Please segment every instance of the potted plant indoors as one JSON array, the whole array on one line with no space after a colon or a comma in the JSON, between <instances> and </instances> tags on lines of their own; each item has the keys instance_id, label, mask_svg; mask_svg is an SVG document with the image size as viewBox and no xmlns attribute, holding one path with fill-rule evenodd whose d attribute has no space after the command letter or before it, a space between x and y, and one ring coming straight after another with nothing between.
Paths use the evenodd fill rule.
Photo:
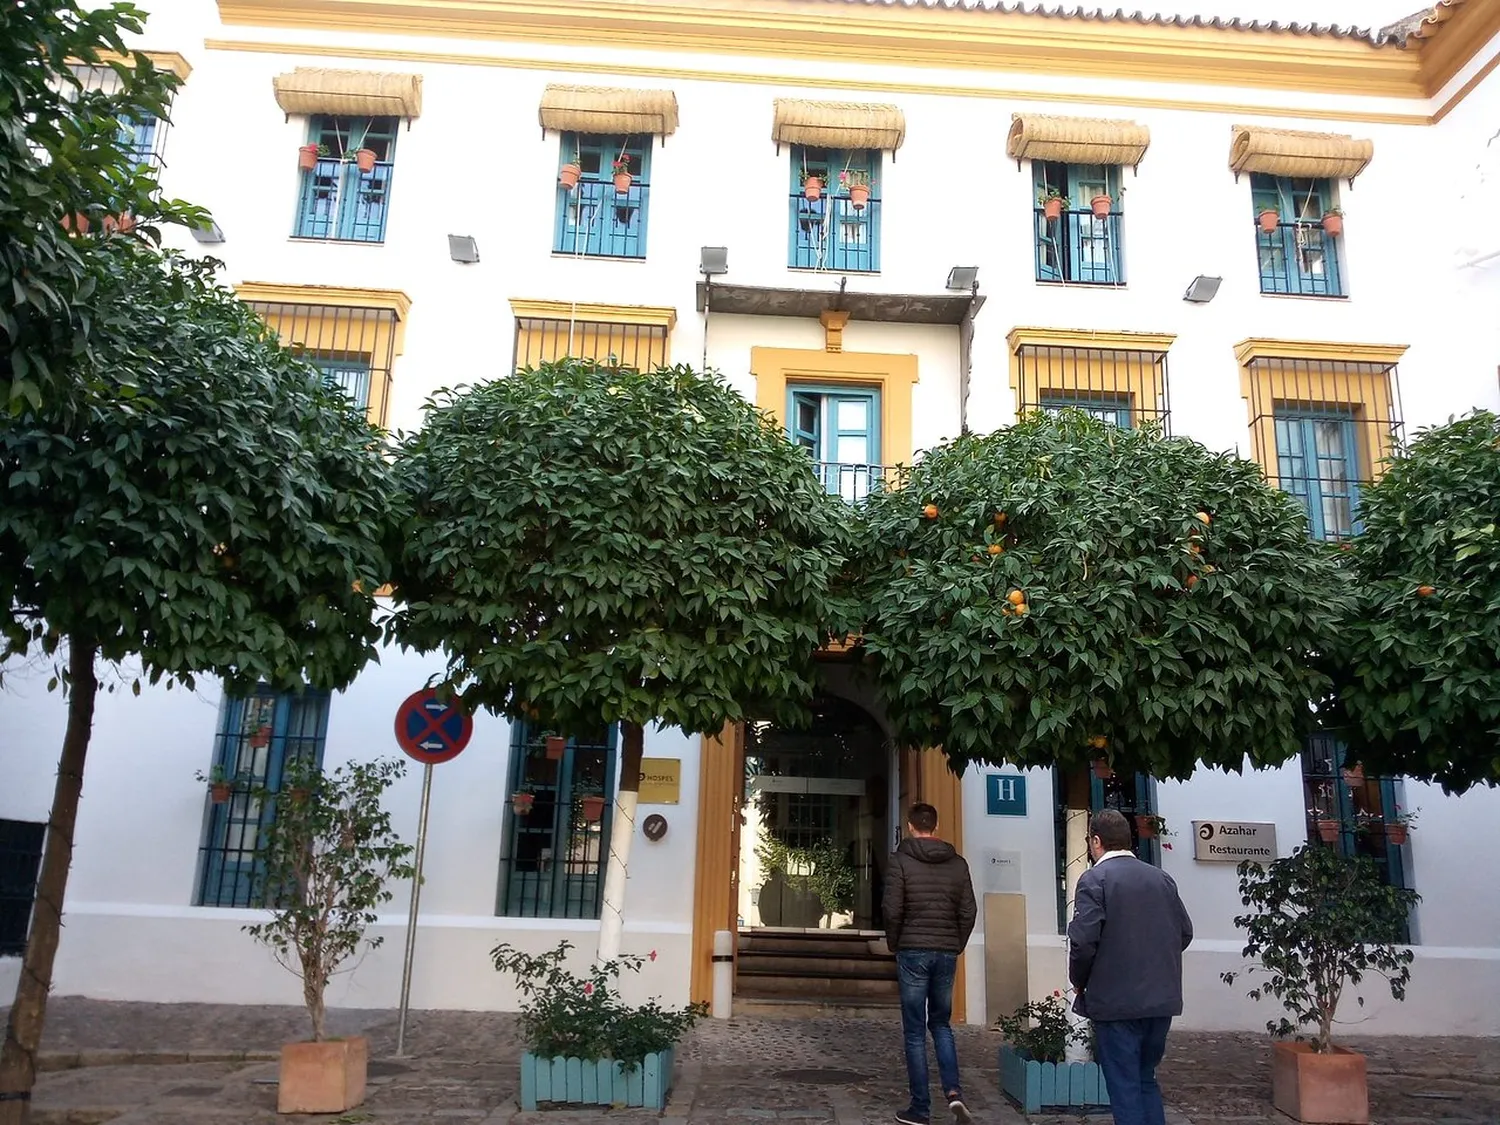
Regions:
<instances>
[{"instance_id":1,"label":"potted plant indoors","mask_svg":"<svg viewBox=\"0 0 1500 1125\"><path fill-rule=\"evenodd\" d=\"M1344 217L1343 210L1335 205L1324 209L1321 219L1321 223L1325 233L1332 237L1338 237L1342 233Z\"/></svg>"},{"instance_id":2,"label":"potted plant indoors","mask_svg":"<svg viewBox=\"0 0 1500 1125\"><path fill-rule=\"evenodd\" d=\"M1266 234L1275 234L1280 224L1280 214L1278 210L1271 208L1261 209L1257 216L1260 230Z\"/></svg>"},{"instance_id":3,"label":"potted plant indoors","mask_svg":"<svg viewBox=\"0 0 1500 1125\"><path fill-rule=\"evenodd\" d=\"M215 764L206 776L200 771L195 776L197 781L208 784L211 801L215 804L222 804L229 801L232 791L232 782L221 764Z\"/></svg>"},{"instance_id":4,"label":"potted plant indoors","mask_svg":"<svg viewBox=\"0 0 1500 1125\"><path fill-rule=\"evenodd\" d=\"M582 174L581 162L576 154L574 158L562 165L559 171L559 182L564 189L571 191L577 186Z\"/></svg>"},{"instance_id":5,"label":"potted plant indoors","mask_svg":"<svg viewBox=\"0 0 1500 1125\"><path fill-rule=\"evenodd\" d=\"M1058 189L1049 185L1038 196L1038 204L1042 209L1046 220L1053 221L1060 217L1068 202L1067 197Z\"/></svg>"},{"instance_id":6,"label":"potted plant indoors","mask_svg":"<svg viewBox=\"0 0 1500 1125\"><path fill-rule=\"evenodd\" d=\"M1401 946L1409 913L1420 899L1415 891L1384 885L1372 860L1362 857L1348 858L1329 848L1305 844L1290 855L1264 866L1244 861L1238 867L1241 902L1253 911L1233 919L1248 935L1242 955L1249 964L1245 974L1263 973L1266 981L1248 991L1250 998L1275 997L1291 1016L1268 1021L1266 1027L1276 1038L1272 1063L1273 1106L1295 1120L1322 1125L1364 1125L1369 1119L1365 1056L1332 1043L1332 1026L1345 990L1359 986L1368 973L1385 978L1393 1000L1403 1000L1414 953ZM1232 986L1240 972L1224 972L1221 979Z\"/></svg>"},{"instance_id":7,"label":"potted plant indoors","mask_svg":"<svg viewBox=\"0 0 1500 1125\"><path fill-rule=\"evenodd\" d=\"M262 791L261 800L276 802L274 814L262 828L257 853L256 897L271 911L270 921L244 927L253 938L270 948L277 962L300 978L312 1029L312 1040L283 1045L280 1062L278 1113L342 1113L364 1101L369 1042L363 1037L329 1039L325 1026L325 991L331 975L354 954L381 945L381 937L366 938L367 927L376 921L376 909L393 898L389 881L412 878L411 847L400 842L381 803L386 788L405 771L402 761L391 759L345 763L326 776L311 759L291 758L283 772L282 787L306 791L302 801L278 801L276 792Z\"/></svg>"},{"instance_id":8,"label":"potted plant indoors","mask_svg":"<svg viewBox=\"0 0 1500 1125\"><path fill-rule=\"evenodd\" d=\"M1062 990L1055 990L1049 997L1020 1006L1009 1016L1000 1017L996 1023L1006 1042L1000 1048L1000 1080L1002 1091L1027 1114L1055 1113L1109 1105L1103 1075L1095 1061L1067 1063L1066 1056L1069 1044L1092 1047L1091 1037L1085 1027L1070 1021Z\"/></svg>"},{"instance_id":9,"label":"potted plant indoors","mask_svg":"<svg viewBox=\"0 0 1500 1125\"><path fill-rule=\"evenodd\" d=\"M870 195L870 179L868 171L844 169L839 175L840 184L844 187L848 194L852 207L857 211L861 210L867 205Z\"/></svg>"},{"instance_id":10,"label":"potted plant indoors","mask_svg":"<svg viewBox=\"0 0 1500 1125\"><path fill-rule=\"evenodd\" d=\"M620 195L627 195L630 190L633 178L630 166L630 156L626 153L622 152L612 163L613 180L616 192Z\"/></svg>"},{"instance_id":11,"label":"potted plant indoors","mask_svg":"<svg viewBox=\"0 0 1500 1125\"><path fill-rule=\"evenodd\" d=\"M811 202L817 202L821 197L824 181L822 172L810 172L804 168L800 176L804 197Z\"/></svg>"},{"instance_id":12,"label":"potted plant indoors","mask_svg":"<svg viewBox=\"0 0 1500 1125\"><path fill-rule=\"evenodd\" d=\"M490 952L496 971L512 975L521 998L520 1025L525 1050L521 1062L521 1106L524 1111L586 1105L664 1109L671 1088L675 1046L698 1019L707 1014L707 1005L697 1004L680 1009L665 1008L654 998L635 1008L622 1002L616 986L623 971L639 972L647 958L634 954L593 966L586 974L576 975L565 966L572 945L564 941L548 952L531 955L502 942Z\"/></svg>"}]
</instances>

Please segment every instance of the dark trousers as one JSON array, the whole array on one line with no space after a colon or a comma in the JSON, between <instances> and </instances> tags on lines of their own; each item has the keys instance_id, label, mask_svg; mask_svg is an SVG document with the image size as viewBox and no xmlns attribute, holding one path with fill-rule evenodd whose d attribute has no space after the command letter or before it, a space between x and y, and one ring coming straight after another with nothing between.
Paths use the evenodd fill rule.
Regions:
<instances>
[{"instance_id":1,"label":"dark trousers","mask_svg":"<svg viewBox=\"0 0 1500 1125\"><path fill-rule=\"evenodd\" d=\"M944 1094L958 1096L960 1089L957 1053L950 1023L957 954L937 951L904 950L897 953L897 960L905 1054L910 1088L910 1108L919 1116L929 1115L931 1109L926 1038L930 1029Z\"/></svg>"},{"instance_id":2,"label":"dark trousers","mask_svg":"<svg viewBox=\"0 0 1500 1125\"><path fill-rule=\"evenodd\" d=\"M1131 1020L1094 1021L1097 1044L1097 1059L1107 1086L1114 1125L1165 1125L1163 1100L1154 1072L1163 1057L1172 1017L1157 1017Z\"/></svg>"}]
</instances>

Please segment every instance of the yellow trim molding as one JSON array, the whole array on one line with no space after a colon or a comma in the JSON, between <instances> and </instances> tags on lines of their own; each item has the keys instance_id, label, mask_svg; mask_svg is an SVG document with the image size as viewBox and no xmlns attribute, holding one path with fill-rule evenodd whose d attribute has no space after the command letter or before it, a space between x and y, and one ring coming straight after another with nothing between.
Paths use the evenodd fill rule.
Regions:
<instances>
[{"instance_id":1,"label":"yellow trim molding","mask_svg":"<svg viewBox=\"0 0 1500 1125\"><path fill-rule=\"evenodd\" d=\"M1290 340L1268 338L1248 338L1235 345L1235 357L1242 368L1262 359L1277 359L1332 363L1397 364L1410 346L1360 343Z\"/></svg>"},{"instance_id":2,"label":"yellow trim molding","mask_svg":"<svg viewBox=\"0 0 1500 1125\"><path fill-rule=\"evenodd\" d=\"M177 76L180 81L186 82L193 68L183 55L177 52L142 50L137 52L146 56L157 70L170 72ZM99 53L100 63L107 64L118 62L133 65L132 55L109 51L101 51Z\"/></svg>"},{"instance_id":3,"label":"yellow trim molding","mask_svg":"<svg viewBox=\"0 0 1500 1125\"><path fill-rule=\"evenodd\" d=\"M411 298L402 291L331 286L256 282L245 282L234 287L237 296L246 301L279 302L332 305L342 307L388 309L394 312L399 321L404 321L411 307Z\"/></svg>"},{"instance_id":4,"label":"yellow trim molding","mask_svg":"<svg viewBox=\"0 0 1500 1125\"><path fill-rule=\"evenodd\" d=\"M1168 350L1176 338L1175 334L1154 333L1133 331L1115 331L1084 329L1066 329L1039 327L1017 327L1006 337L1013 354L1025 347L1072 347L1102 350L1163 352Z\"/></svg>"},{"instance_id":5,"label":"yellow trim molding","mask_svg":"<svg viewBox=\"0 0 1500 1125\"><path fill-rule=\"evenodd\" d=\"M917 356L911 355L752 347L750 368L757 381L756 406L784 423L788 384L845 384L879 388L881 404L881 462L885 464L910 464L912 460L912 413L913 387L919 380Z\"/></svg>"},{"instance_id":6,"label":"yellow trim molding","mask_svg":"<svg viewBox=\"0 0 1500 1125\"><path fill-rule=\"evenodd\" d=\"M1500 30L1500 3L1495 0L1470 0L1455 9L1453 15L1420 41L1421 75L1426 96L1435 96L1457 75Z\"/></svg>"},{"instance_id":7,"label":"yellow trim molding","mask_svg":"<svg viewBox=\"0 0 1500 1125\"><path fill-rule=\"evenodd\" d=\"M658 327L670 332L675 326L678 311L673 307L638 306L511 298L509 302L514 316L520 319L574 320Z\"/></svg>"}]
</instances>

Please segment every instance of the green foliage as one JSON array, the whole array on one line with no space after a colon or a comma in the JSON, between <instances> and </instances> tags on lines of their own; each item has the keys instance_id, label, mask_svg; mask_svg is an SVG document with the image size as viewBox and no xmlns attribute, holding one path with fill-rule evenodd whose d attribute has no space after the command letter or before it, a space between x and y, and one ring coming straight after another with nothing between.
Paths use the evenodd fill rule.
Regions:
<instances>
[{"instance_id":1,"label":"green foliage","mask_svg":"<svg viewBox=\"0 0 1500 1125\"><path fill-rule=\"evenodd\" d=\"M1327 546L1308 542L1304 517L1292 498L1266 485L1253 463L1213 453L1190 441L1126 431L1070 410L1061 417L1035 415L987 437L966 436L926 454L902 489L872 494L866 506L859 565L867 618L864 634L899 742L942 746L956 770L972 762L1081 767L1094 758L1160 778L1187 778L1200 762L1229 770L1280 763L1297 755L1313 718L1307 702L1324 697L1328 680L1309 662L1343 614L1343 580Z\"/></svg>"},{"instance_id":2,"label":"green foliage","mask_svg":"<svg viewBox=\"0 0 1500 1125\"><path fill-rule=\"evenodd\" d=\"M429 404L426 426L403 443L398 467L410 507L395 578L400 605L389 629L394 640L422 651L447 649L449 680L468 702L572 732L656 720L694 732L718 732L726 722L754 715L786 722L803 716L814 686L814 654L834 605L831 591L840 563L841 507L817 483L805 454L720 379L681 366L648 374L566 359L461 392L443 391Z\"/></svg>"},{"instance_id":3,"label":"green foliage","mask_svg":"<svg viewBox=\"0 0 1500 1125\"><path fill-rule=\"evenodd\" d=\"M792 886L816 895L825 915L844 913L852 909L856 884L856 872L847 859L847 851L826 838L806 847L789 845L773 836L762 841L755 849L757 859L766 871L780 871Z\"/></svg>"},{"instance_id":4,"label":"green foliage","mask_svg":"<svg viewBox=\"0 0 1500 1125\"><path fill-rule=\"evenodd\" d=\"M1248 939L1241 956L1253 963L1245 975L1263 973L1266 982L1248 991L1250 998L1276 997L1292 1017L1267 1022L1267 1030L1279 1037L1298 1036L1299 1029L1315 1024L1317 1033L1308 1039L1319 1053L1331 1050L1331 1029L1343 990L1358 985L1369 972L1386 978L1392 998L1403 1001L1414 954L1409 948L1396 948L1403 941L1408 916L1421 897L1415 891L1385 886L1373 861L1365 857L1344 858L1332 848L1310 844L1264 867L1247 861L1239 865L1241 903L1255 912L1234 918L1235 925L1246 930ZM1220 977L1232 987L1239 972L1224 972Z\"/></svg>"},{"instance_id":5,"label":"green foliage","mask_svg":"<svg viewBox=\"0 0 1500 1125\"><path fill-rule=\"evenodd\" d=\"M630 1068L639 1067L647 1055L664 1051L676 1044L707 1011L707 1005L696 1004L680 1009L664 1008L656 998L634 1007L623 1002L618 993L618 981L623 971L639 973L646 959L633 954L592 966L581 978L565 968L571 944L563 940L556 948L542 954L528 954L502 942L490 952L496 971L512 974L522 998L520 1022L526 1049L541 1058L578 1058L589 1062L612 1058Z\"/></svg>"},{"instance_id":6,"label":"green foliage","mask_svg":"<svg viewBox=\"0 0 1500 1125\"><path fill-rule=\"evenodd\" d=\"M1087 1028L1070 1021L1062 991L1054 990L1051 995L1040 1001L1033 1001L1020 1006L1009 1016L1000 1016L995 1025L1008 1043L1037 1062L1060 1064L1065 1061L1068 1044L1091 1045L1091 1037Z\"/></svg>"},{"instance_id":7,"label":"green foliage","mask_svg":"<svg viewBox=\"0 0 1500 1125\"><path fill-rule=\"evenodd\" d=\"M1500 785L1500 416L1481 411L1418 435L1409 448L1397 455L1382 478L1362 493L1360 513L1364 528L1348 555L1358 580L1359 598L1340 630L1337 663L1342 671L1337 695L1348 717L1349 757L1380 773L1434 780L1460 793L1474 784Z\"/></svg>"},{"instance_id":8,"label":"green foliage","mask_svg":"<svg viewBox=\"0 0 1500 1125\"><path fill-rule=\"evenodd\" d=\"M105 307L94 293L95 275L88 262L101 241L92 237L70 238L61 225L63 217L82 213L98 231L105 215L131 214L141 221L203 221L202 211L159 200L153 169L138 164L120 139L120 119L165 118L177 77L154 69L145 55L127 53L121 35L142 30L145 15L131 3L117 3L88 11L72 0L0 4L0 293L0 386L12 410L24 402L38 408L45 392L57 391L82 370L71 361L91 350L90 319ZM126 54L130 61L108 64L120 80L115 92L85 91L67 66L73 60L97 64L105 51ZM109 380L127 374L100 362L89 370ZM156 238L156 229L144 224L138 234Z\"/></svg>"},{"instance_id":9,"label":"green foliage","mask_svg":"<svg viewBox=\"0 0 1500 1125\"><path fill-rule=\"evenodd\" d=\"M122 239L89 257L100 309L117 310L96 324L94 352L76 395L0 413L0 476L7 494L0 516L0 599L5 653L24 654L33 644L50 653L62 637L97 646L106 660L139 655L152 682L164 677L190 683L194 673L211 672L242 686L263 680L279 688L342 686L374 654L373 591L385 578L389 472L375 432L338 390L325 388L317 371L290 354L246 306L212 280L212 264L159 255Z\"/></svg>"},{"instance_id":10,"label":"green foliage","mask_svg":"<svg viewBox=\"0 0 1500 1125\"><path fill-rule=\"evenodd\" d=\"M414 877L410 846L400 842L381 802L390 784L405 772L400 758L346 763L327 775L309 758L298 757L287 763L279 793L260 791L258 800L275 804L274 814L262 829L257 850L257 896L275 911L270 921L244 927L253 938L269 947L279 963L303 981L304 997L313 1026L313 1040L324 1039L324 992L330 976L362 947L370 950L382 944L382 937L365 938L366 929L377 920L376 908L394 898L388 882Z\"/></svg>"}]
</instances>

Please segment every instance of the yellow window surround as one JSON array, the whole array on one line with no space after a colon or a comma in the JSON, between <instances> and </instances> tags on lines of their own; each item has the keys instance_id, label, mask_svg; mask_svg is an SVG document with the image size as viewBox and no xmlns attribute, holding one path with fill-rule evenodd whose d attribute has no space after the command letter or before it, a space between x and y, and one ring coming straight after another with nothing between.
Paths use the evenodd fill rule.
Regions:
<instances>
[{"instance_id":1,"label":"yellow window surround","mask_svg":"<svg viewBox=\"0 0 1500 1125\"><path fill-rule=\"evenodd\" d=\"M236 287L236 295L256 310L286 345L311 359L356 360L368 367L370 380L367 415L371 422L383 427L387 420L394 358L403 352L405 321L412 301L403 291L255 282L246 282Z\"/></svg>"},{"instance_id":2,"label":"yellow window surround","mask_svg":"<svg viewBox=\"0 0 1500 1125\"><path fill-rule=\"evenodd\" d=\"M133 54L137 53L145 56L149 59L156 70L172 72L181 82L186 82L193 68L183 55L177 52L141 50L124 54L112 51L99 51L99 60L101 65L108 66L113 63L122 63L134 66ZM69 61L75 65L91 65L75 59Z\"/></svg>"},{"instance_id":3,"label":"yellow window surround","mask_svg":"<svg viewBox=\"0 0 1500 1125\"><path fill-rule=\"evenodd\" d=\"M670 337L676 321L676 308L618 305L512 298L510 302L515 319L514 369L520 370L569 356L603 363L613 362L647 372L670 364Z\"/></svg>"},{"instance_id":4,"label":"yellow window surround","mask_svg":"<svg viewBox=\"0 0 1500 1125\"><path fill-rule=\"evenodd\" d=\"M1326 414L1346 417L1355 425L1359 478L1366 483L1377 478L1394 449L1401 426L1401 408L1396 366L1408 346L1248 338L1235 347L1250 427L1252 456L1262 467L1269 482L1281 488L1276 436L1276 414Z\"/></svg>"},{"instance_id":5,"label":"yellow window surround","mask_svg":"<svg viewBox=\"0 0 1500 1125\"><path fill-rule=\"evenodd\" d=\"M1128 411L1132 427L1151 420L1166 425L1170 409L1166 356L1176 335L1133 331L1106 331L1019 327L1007 336L1011 358L1010 373L1018 417L1052 403L1075 401L1084 408L1096 403L1115 405Z\"/></svg>"},{"instance_id":6,"label":"yellow window surround","mask_svg":"<svg viewBox=\"0 0 1500 1125\"><path fill-rule=\"evenodd\" d=\"M751 348L751 370L756 380L756 406L785 425L788 385L845 386L878 389L880 401L881 462L888 465L911 464L913 457L912 438L913 388L919 380L917 356L908 354L864 353L755 347Z\"/></svg>"}]
</instances>

